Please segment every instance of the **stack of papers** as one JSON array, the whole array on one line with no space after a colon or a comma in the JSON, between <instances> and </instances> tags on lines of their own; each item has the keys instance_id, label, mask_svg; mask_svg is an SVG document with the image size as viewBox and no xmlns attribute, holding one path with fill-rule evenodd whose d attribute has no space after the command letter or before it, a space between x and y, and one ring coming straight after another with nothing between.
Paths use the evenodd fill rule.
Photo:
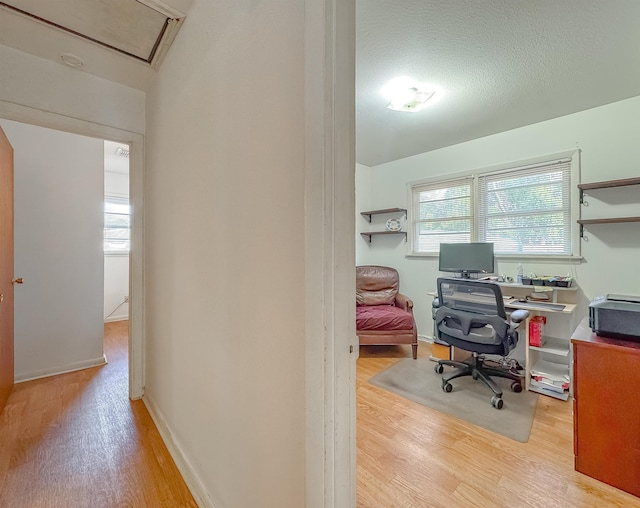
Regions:
<instances>
[{"instance_id":1,"label":"stack of papers","mask_svg":"<svg viewBox=\"0 0 640 508\"><path fill-rule=\"evenodd\" d=\"M569 373L569 369L567 365L553 363L543 360L539 360L531 370L531 385L541 389L562 394L569 389L570 380Z\"/></svg>"}]
</instances>

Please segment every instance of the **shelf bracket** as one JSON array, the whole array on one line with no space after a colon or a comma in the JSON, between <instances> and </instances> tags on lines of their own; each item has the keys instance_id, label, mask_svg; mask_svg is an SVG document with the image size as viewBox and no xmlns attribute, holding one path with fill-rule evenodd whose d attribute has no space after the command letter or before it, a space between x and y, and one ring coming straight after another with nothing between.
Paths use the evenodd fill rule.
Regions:
<instances>
[{"instance_id":1,"label":"shelf bracket","mask_svg":"<svg viewBox=\"0 0 640 508\"><path fill-rule=\"evenodd\" d=\"M584 204L584 191L583 189L579 189L579 202L581 205Z\"/></svg>"}]
</instances>

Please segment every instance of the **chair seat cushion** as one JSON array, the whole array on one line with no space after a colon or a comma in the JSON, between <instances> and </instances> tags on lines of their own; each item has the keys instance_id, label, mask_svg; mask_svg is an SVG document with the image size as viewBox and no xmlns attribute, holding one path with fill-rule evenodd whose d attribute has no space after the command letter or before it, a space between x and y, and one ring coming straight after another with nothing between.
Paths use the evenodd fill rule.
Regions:
<instances>
[{"instance_id":1,"label":"chair seat cushion","mask_svg":"<svg viewBox=\"0 0 640 508\"><path fill-rule=\"evenodd\" d=\"M412 330L414 321L412 314L392 305L378 305L374 306L356 306L356 330Z\"/></svg>"}]
</instances>

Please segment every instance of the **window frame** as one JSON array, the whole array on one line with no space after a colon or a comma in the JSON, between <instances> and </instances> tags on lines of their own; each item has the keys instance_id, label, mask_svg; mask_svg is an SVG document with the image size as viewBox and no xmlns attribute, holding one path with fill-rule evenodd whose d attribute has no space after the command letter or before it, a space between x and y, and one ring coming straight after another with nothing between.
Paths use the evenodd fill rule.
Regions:
<instances>
[{"instance_id":1,"label":"window frame","mask_svg":"<svg viewBox=\"0 0 640 508\"><path fill-rule=\"evenodd\" d=\"M416 232L415 202L416 190L427 185L445 184L449 182L454 183L465 178L472 178L473 210L471 241L479 241L480 227L480 213L479 178L484 176L527 169L537 165L542 165L561 159L569 159L569 201L571 254L554 254L522 253L496 254L496 258L509 259L552 260L557 261L582 259L579 229L577 222L579 215L579 191L577 186L580 181L580 149L574 149L528 159L451 174L446 177L440 176L409 182L407 184L408 215L407 220L408 226L407 230L408 236L406 257L436 257L440 254L436 251L430 252L421 252L416 250L417 243Z\"/></svg>"},{"instance_id":2,"label":"window frame","mask_svg":"<svg viewBox=\"0 0 640 508\"><path fill-rule=\"evenodd\" d=\"M429 182L424 182L413 186L411 192L411 212L410 214L411 236L409 240L411 252L423 252L416 249L417 237L416 232L419 223L431 223L435 219L421 219L415 216L419 208L419 203L414 200L418 194L425 192L456 188L467 186L469 187L469 215L450 215L444 220L457 221L469 221L469 232L470 242L474 237L477 229L476 216L474 212L476 205L476 195L474 179L472 175L469 175L461 177ZM456 235L462 232L457 232Z\"/></svg>"},{"instance_id":3,"label":"window frame","mask_svg":"<svg viewBox=\"0 0 640 508\"><path fill-rule=\"evenodd\" d=\"M108 194L104 196L103 205L103 252L105 256L129 256L131 249L132 216L133 218L132 205L129 196L117 194ZM110 229L106 227L106 217L107 213L106 206L107 202L110 202L118 204L126 204L129 208L129 233L128 248L125 250L116 250L106 249L104 246L105 237L104 233L106 229Z\"/></svg>"}]
</instances>

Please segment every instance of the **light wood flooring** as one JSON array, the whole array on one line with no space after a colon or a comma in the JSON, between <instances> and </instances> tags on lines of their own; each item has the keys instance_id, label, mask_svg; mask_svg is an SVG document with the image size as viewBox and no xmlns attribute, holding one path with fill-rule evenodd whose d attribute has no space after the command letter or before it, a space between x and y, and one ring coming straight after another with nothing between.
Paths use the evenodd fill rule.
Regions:
<instances>
[{"instance_id":1,"label":"light wood flooring","mask_svg":"<svg viewBox=\"0 0 640 508\"><path fill-rule=\"evenodd\" d=\"M411 348L407 346L362 346L357 364L357 504L359 508L382 508L529 507L559 508L580 507L640 507L640 499L574 471L571 403L540 395L530 438L527 443L520 443L469 424L371 385L366 380L401 358L411 356ZM430 345L420 341L419 356L429 357ZM490 405L487 395L487 410L497 411Z\"/></svg>"},{"instance_id":2,"label":"light wood flooring","mask_svg":"<svg viewBox=\"0 0 640 508\"><path fill-rule=\"evenodd\" d=\"M476 427L368 384L367 379L403 357L410 357L410 346L376 347L362 347L357 365L357 504L359 508L554 507L611 507L640 508L640 499L574 471L571 404L540 395L529 443L520 443ZM108 365L15 385L7 406L0 416L0 507L22 508L157 507L195 507L196 505L166 449L143 403L127 398L126 321L104 325ZM429 357L430 345L420 342L419 356Z\"/></svg>"},{"instance_id":3,"label":"light wood flooring","mask_svg":"<svg viewBox=\"0 0 640 508\"><path fill-rule=\"evenodd\" d=\"M127 321L105 324L105 350L109 364L103 366L22 383L16 385L0 418L0 507L25 508L172 507L197 507L142 401L130 401L128 397L127 364Z\"/></svg>"}]
</instances>

